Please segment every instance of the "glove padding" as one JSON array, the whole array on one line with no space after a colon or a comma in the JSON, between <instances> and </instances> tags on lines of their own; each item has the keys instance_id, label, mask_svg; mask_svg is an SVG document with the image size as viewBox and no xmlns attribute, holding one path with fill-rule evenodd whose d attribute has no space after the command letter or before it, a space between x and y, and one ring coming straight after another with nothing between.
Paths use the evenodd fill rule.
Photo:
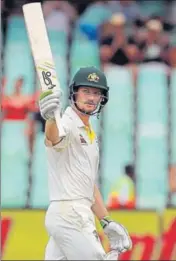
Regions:
<instances>
[{"instance_id":1,"label":"glove padding","mask_svg":"<svg viewBox=\"0 0 176 261\"><path fill-rule=\"evenodd\" d=\"M111 220L110 220L105 219L101 220L101 225L102 223L104 224L103 227L104 231L108 238L110 243L110 246L111 250L117 250L119 253L124 252L131 249L132 247L132 242L129 235L127 231L122 225L115 222Z\"/></svg>"},{"instance_id":2,"label":"glove padding","mask_svg":"<svg viewBox=\"0 0 176 261\"><path fill-rule=\"evenodd\" d=\"M45 91L47 92L43 92L40 96L39 105L40 113L43 119L48 120L54 119L55 118L54 113L59 107L59 110L61 106L60 103L61 92L59 91L53 93L52 91Z\"/></svg>"}]
</instances>

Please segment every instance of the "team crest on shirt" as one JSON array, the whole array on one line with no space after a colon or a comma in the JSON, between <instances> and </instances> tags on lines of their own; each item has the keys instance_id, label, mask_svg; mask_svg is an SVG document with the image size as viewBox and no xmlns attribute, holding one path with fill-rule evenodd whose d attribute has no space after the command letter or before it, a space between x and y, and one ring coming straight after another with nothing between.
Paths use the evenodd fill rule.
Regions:
<instances>
[{"instance_id":1,"label":"team crest on shirt","mask_svg":"<svg viewBox=\"0 0 176 261\"><path fill-rule=\"evenodd\" d=\"M82 135L81 134L79 135L80 139L82 145L88 145L87 141L86 141Z\"/></svg>"}]
</instances>

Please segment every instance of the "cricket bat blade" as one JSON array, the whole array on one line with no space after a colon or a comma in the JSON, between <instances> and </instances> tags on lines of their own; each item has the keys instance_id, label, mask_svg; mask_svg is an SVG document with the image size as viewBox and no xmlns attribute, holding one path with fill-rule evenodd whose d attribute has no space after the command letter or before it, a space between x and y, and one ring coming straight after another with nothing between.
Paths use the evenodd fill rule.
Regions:
<instances>
[{"instance_id":1,"label":"cricket bat blade","mask_svg":"<svg viewBox=\"0 0 176 261\"><path fill-rule=\"evenodd\" d=\"M23 10L25 22L30 43L32 53L35 65L36 70L39 80L42 91L52 90L54 92L61 92L60 84L56 74L56 69L50 45L44 18L42 10L41 3L37 2L35 3L29 3L22 6ZM59 130L59 136L61 137L65 135L65 132L61 124L60 117L60 108L55 113L55 118L57 126Z\"/></svg>"}]
</instances>

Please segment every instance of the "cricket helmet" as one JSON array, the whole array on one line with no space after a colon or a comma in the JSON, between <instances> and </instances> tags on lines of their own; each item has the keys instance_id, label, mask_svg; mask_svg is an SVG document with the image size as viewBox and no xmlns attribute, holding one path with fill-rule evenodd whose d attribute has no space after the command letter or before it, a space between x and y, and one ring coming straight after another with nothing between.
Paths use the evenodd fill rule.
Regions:
<instances>
[{"instance_id":1,"label":"cricket helmet","mask_svg":"<svg viewBox=\"0 0 176 261\"><path fill-rule=\"evenodd\" d=\"M82 86L96 88L101 90L102 92L103 97L100 103L99 110L95 113L99 113L108 101L109 97L109 88L107 84L107 80L105 74L94 66L90 66L92 67L83 67L78 70L73 78L73 79L69 87L69 99L73 102L75 103L75 93L77 92L78 88Z\"/></svg>"}]
</instances>

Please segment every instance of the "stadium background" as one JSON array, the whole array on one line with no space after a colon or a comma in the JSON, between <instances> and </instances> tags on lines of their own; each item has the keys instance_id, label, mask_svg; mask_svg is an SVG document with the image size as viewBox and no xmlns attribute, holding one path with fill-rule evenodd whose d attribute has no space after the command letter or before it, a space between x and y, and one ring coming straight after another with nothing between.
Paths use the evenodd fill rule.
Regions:
<instances>
[{"instance_id":1,"label":"stadium background","mask_svg":"<svg viewBox=\"0 0 176 261\"><path fill-rule=\"evenodd\" d=\"M110 97L109 102L99 120L93 118L92 123L100 138L101 155L99 184L105 201L111 212L112 217L126 225L129 230L133 240L134 246L133 250L121 256L121 260L176 260L176 254L176 194L176 61L176 1L146 1L142 0L134 1L123 1L67 1L44 1L45 15L50 41L63 91L63 108L68 105L68 85L73 75L80 66L92 65L103 69L107 77L110 88ZM1 236L2 260L42 260L47 239L47 235L44 226L44 216L48 203L46 162L44 144L44 123L39 115L37 103L38 95L38 83L35 72L21 9L23 3L36 1L2 1L2 25L1 42L3 47L1 51L2 62L1 95L2 107L1 120L1 201L2 209ZM121 52L112 59L108 59L109 35L117 33L116 50L120 40L121 34L126 36L124 46L120 45ZM108 243L97 223L104 246L108 251ZM157 35L157 41L152 42L145 40L151 37L152 31ZM125 6L122 2L128 2Z\"/></svg>"}]
</instances>

